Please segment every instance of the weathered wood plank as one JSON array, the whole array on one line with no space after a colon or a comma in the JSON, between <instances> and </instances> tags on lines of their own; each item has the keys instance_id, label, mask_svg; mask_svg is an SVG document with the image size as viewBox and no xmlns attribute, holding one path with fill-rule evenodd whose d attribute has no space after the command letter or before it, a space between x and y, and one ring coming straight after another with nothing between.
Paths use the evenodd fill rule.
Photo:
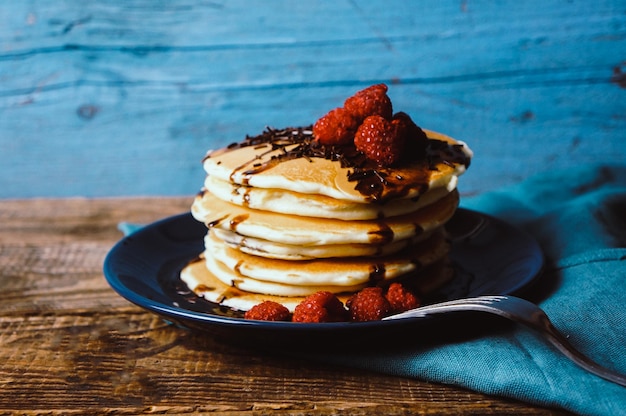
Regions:
<instances>
[{"instance_id":1,"label":"weathered wood plank","mask_svg":"<svg viewBox=\"0 0 626 416\"><path fill-rule=\"evenodd\" d=\"M538 170L597 161L620 162L626 159L626 146L622 138L626 124L623 74L626 70L626 16L622 2L605 0L591 3L549 2L373 2L274 2L261 8L239 1L219 3L133 1L120 3L90 2L77 9L72 1L48 3L13 2L0 4L0 144L0 197L190 194L198 190L203 175L198 162L206 150L273 126L309 124L356 89L373 82L389 82L395 107L410 112L419 123L470 142L476 153L475 165L462 182L462 190L472 194L514 182Z\"/></svg>"}]
</instances>

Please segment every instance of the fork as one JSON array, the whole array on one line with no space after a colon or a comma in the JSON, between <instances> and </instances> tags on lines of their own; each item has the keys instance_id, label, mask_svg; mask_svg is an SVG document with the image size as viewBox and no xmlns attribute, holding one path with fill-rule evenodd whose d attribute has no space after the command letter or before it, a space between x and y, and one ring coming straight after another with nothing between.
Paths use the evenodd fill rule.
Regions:
<instances>
[{"instance_id":1,"label":"fork","mask_svg":"<svg viewBox=\"0 0 626 416\"><path fill-rule=\"evenodd\" d=\"M462 311L480 311L495 314L524 325L536 331L561 352L575 363L584 369L598 376L622 386L626 386L626 376L601 366L575 349L567 340L553 325L544 311L534 304L523 299L511 296L482 296L455 300L420 307L384 318L386 320L417 317L425 317L430 315Z\"/></svg>"}]
</instances>

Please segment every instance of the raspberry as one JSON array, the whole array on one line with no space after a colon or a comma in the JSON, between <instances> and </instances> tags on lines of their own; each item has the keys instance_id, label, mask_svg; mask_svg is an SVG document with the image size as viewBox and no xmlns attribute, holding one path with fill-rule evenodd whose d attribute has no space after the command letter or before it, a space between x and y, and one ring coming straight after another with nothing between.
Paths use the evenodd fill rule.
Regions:
<instances>
[{"instance_id":1,"label":"raspberry","mask_svg":"<svg viewBox=\"0 0 626 416\"><path fill-rule=\"evenodd\" d=\"M392 116L392 104L390 99L386 93L388 89L385 84L377 84L357 92L352 96L345 100L344 104L344 108L360 122L366 119L366 117L373 115L377 115L390 120Z\"/></svg>"},{"instance_id":2,"label":"raspberry","mask_svg":"<svg viewBox=\"0 0 626 416\"><path fill-rule=\"evenodd\" d=\"M403 137L406 148L404 154L406 158L415 160L424 156L426 147L428 142L428 138L423 130L413 122L409 115L403 112L398 112L393 116L392 123L393 126L397 135Z\"/></svg>"},{"instance_id":3,"label":"raspberry","mask_svg":"<svg viewBox=\"0 0 626 416\"><path fill-rule=\"evenodd\" d=\"M397 134L396 129L394 125L381 116L375 115L366 118L358 129L354 139L356 149L364 154L367 158L372 160L382 166L390 166L399 161L402 157L405 138Z\"/></svg>"},{"instance_id":4,"label":"raspberry","mask_svg":"<svg viewBox=\"0 0 626 416\"><path fill-rule=\"evenodd\" d=\"M396 129L397 133L404 136L408 140L413 140L420 141L427 140L427 136L421 128L415 124L409 115L403 112L398 112L393 116L392 123Z\"/></svg>"},{"instance_id":5,"label":"raspberry","mask_svg":"<svg viewBox=\"0 0 626 416\"><path fill-rule=\"evenodd\" d=\"M289 321L291 317L289 310L283 305L273 301L265 301L256 305L255 305L249 310L244 313L244 319L271 321Z\"/></svg>"},{"instance_id":6,"label":"raspberry","mask_svg":"<svg viewBox=\"0 0 626 416\"><path fill-rule=\"evenodd\" d=\"M347 303L349 313L352 321L370 321L379 320L390 314L392 310L390 303L385 297L381 288L379 287L369 287L363 289L350 297Z\"/></svg>"},{"instance_id":7,"label":"raspberry","mask_svg":"<svg viewBox=\"0 0 626 416\"><path fill-rule=\"evenodd\" d=\"M403 312L418 307L420 303L419 299L410 291L405 288L402 284L395 282L390 285L385 296L389 302L394 313Z\"/></svg>"},{"instance_id":8,"label":"raspberry","mask_svg":"<svg viewBox=\"0 0 626 416\"><path fill-rule=\"evenodd\" d=\"M358 121L354 118L343 108L336 108L317 120L313 127L313 135L320 143L328 145L338 145L352 143L354 135L358 127Z\"/></svg>"},{"instance_id":9,"label":"raspberry","mask_svg":"<svg viewBox=\"0 0 626 416\"><path fill-rule=\"evenodd\" d=\"M347 313L341 301L332 293L324 291L320 291L308 296L299 304L295 308L292 320L295 322L306 322L310 323L329 322L339 322L347 320Z\"/></svg>"}]
</instances>

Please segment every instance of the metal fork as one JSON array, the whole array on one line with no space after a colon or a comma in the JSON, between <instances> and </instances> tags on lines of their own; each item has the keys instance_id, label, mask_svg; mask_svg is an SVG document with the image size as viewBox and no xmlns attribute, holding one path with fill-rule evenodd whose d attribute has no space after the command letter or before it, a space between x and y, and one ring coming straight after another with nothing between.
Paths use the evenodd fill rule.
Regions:
<instances>
[{"instance_id":1,"label":"metal fork","mask_svg":"<svg viewBox=\"0 0 626 416\"><path fill-rule=\"evenodd\" d=\"M428 305L384 318L386 320L425 316L450 312L467 311L479 311L486 312L501 316L526 326L536 331L566 356L582 368L598 376L622 386L626 386L626 376L601 366L576 350L558 330L553 326L545 312L534 304L523 299L511 296L482 296L480 297L468 298Z\"/></svg>"}]
</instances>

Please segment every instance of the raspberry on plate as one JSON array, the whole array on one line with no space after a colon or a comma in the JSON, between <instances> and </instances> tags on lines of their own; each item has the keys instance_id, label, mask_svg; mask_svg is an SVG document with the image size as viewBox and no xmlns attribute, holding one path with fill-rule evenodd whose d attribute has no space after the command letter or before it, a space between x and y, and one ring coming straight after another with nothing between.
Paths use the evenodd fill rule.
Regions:
<instances>
[{"instance_id":1,"label":"raspberry on plate","mask_svg":"<svg viewBox=\"0 0 626 416\"><path fill-rule=\"evenodd\" d=\"M353 295L350 298L347 302L348 310L352 321L371 321L380 320L392 312L392 308L389 302L385 297L381 288L379 287L367 287Z\"/></svg>"},{"instance_id":2,"label":"raspberry on plate","mask_svg":"<svg viewBox=\"0 0 626 416\"><path fill-rule=\"evenodd\" d=\"M376 84L359 91L352 96L346 99L343 107L361 123L366 117L373 115L377 115L390 120L393 112L391 101L387 94L388 87L384 84Z\"/></svg>"},{"instance_id":3,"label":"raspberry on plate","mask_svg":"<svg viewBox=\"0 0 626 416\"><path fill-rule=\"evenodd\" d=\"M324 291L320 291L308 296L300 303L296 307L291 321L306 323L333 322L341 322L347 320L347 312L342 302L332 293Z\"/></svg>"},{"instance_id":4,"label":"raspberry on plate","mask_svg":"<svg viewBox=\"0 0 626 416\"><path fill-rule=\"evenodd\" d=\"M354 135L358 127L358 121L345 109L340 107L332 110L316 121L313 127L313 136L321 143L327 145L339 145L351 143L354 139Z\"/></svg>"},{"instance_id":5,"label":"raspberry on plate","mask_svg":"<svg viewBox=\"0 0 626 416\"><path fill-rule=\"evenodd\" d=\"M270 321L289 321L291 317L289 310L282 304L272 301L263 301L262 303L255 305L244 314L245 319Z\"/></svg>"},{"instance_id":6,"label":"raspberry on plate","mask_svg":"<svg viewBox=\"0 0 626 416\"><path fill-rule=\"evenodd\" d=\"M393 124L381 116L375 115L366 118L358 129L354 139L356 149L364 154L367 158L372 160L382 166L390 166L402 159L405 140L405 136L399 136Z\"/></svg>"},{"instance_id":7,"label":"raspberry on plate","mask_svg":"<svg viewBox=\"0 0 626 416\"><path fill-rule=\"evenodd\" d=\"M391 306L393 313L398 313L417 308L420 304L419 298L413 293L407 289L400 283L394 282L389 287L385 296Z\"/></svg>"}]
</instances>

